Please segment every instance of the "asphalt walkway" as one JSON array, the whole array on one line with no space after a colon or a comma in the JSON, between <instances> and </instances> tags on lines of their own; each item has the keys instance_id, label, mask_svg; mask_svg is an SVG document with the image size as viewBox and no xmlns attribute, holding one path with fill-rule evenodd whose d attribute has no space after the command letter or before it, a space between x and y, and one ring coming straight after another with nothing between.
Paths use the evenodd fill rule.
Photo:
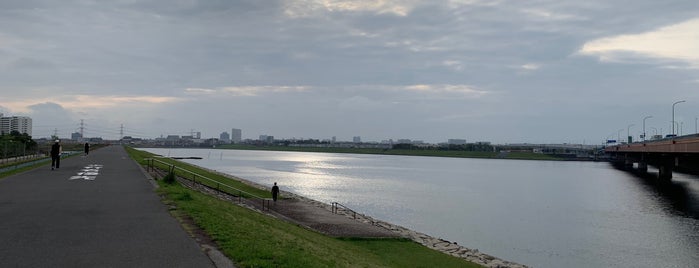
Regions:
<instances>
[{"instance_id":1,"label":"asphalt walkway","mask_svg":"<svg viewBox=\"0 0 699 268\"><path fill-rule=\"evenodd\" d=\"M110 146L91 152L88 157L80 156L63 159L59 169L51 170L49 165L20 174L0 179L0 259L0 266L5 267L213 267L213 263L196 243L169 213L136 163L130 159L121 146Z\"/></svg>"}]
</instances>

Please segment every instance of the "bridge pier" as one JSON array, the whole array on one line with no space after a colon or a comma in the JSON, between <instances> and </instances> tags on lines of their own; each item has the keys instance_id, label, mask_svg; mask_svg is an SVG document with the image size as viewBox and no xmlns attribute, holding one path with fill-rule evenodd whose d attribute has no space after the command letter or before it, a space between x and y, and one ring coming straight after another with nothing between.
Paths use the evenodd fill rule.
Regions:
<instances>
[{"instance_id":1,"label":"bridge pier","mask_svg":"<svg viewBox=\"0 0 699 268\"><path fill-rule=\"evenodd\" d=\"M659 169L658 178L662 180L665 180L670 181L672 178L672 165L662 165L658 167Z\"/></svg>"},{"instance_id":2,"label":"bridge pier","mask_svg":"<svg viewBox=\"0 0 699 268\"><path fill-rule=\"evenodd\" d=\"M658 166L659 171L658 176L658 178L664 181L670 181L672 178L672 173L674 168L677 164L677 158L673 157L665 157L665 158L661 160Z\"/></svg>"},{"instance_id":3,"label":"bridge pier","mask_svg":"<svg viewBox=\"0 0 699 268\"><path fill-rule=\"evenodd\" d=\"M626 158L624 162L624 169L628 170L632 170L633 168L633 164L634 164L633 160L632 160L628 158Z\"/></svg>"},{"instance_id":4,"label":"bridge pier","mask_svg":"<svg viewBox=\"0 0 699 268\"><path fill-rule=\"evenodd\" d=\"M645 162L638 162L638 171L643 172L647 172L648 170L648 164Z\"/></svg>"}]
</instances>

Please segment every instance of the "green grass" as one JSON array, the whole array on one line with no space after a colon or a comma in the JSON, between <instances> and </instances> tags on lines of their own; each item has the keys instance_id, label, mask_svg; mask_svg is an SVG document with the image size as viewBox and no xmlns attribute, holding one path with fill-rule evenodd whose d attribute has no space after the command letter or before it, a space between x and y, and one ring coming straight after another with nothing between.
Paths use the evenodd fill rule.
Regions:
<instances>
[{"instance_id":1,"label":"green grass","mask_svg":"<svg viewBox=\"0 0 699 268\"><path fill-rule=\"evenodd\" d=\"M217 188L219 183L228 185L259 197L266 198L271 198L271 192L251 186L240 181L232 179L223 175L200 168L174 159L160 157L162 158L155 158L170 165L174 164L179 167L210 179L215 182L197 180L202 183L214 188ZM143 159L157 157L157 155L129 147L125 147L130 156L140 164L145 166L147 162ZM238 194L238 191L229 190L226 188L221 188L222 190L227 191L232 194ZM185 176L190 179L194 176L188 173L179 174L179 176ZM166 165L156 164L160 169L167 170Z\"/></svg>"},{"instance_id":2,"label":"green grass","mask_svg":"<svg viewBox=\"0 0 699 268\"><path fill-rule=\"evenodd\" d=\"M185 216L192 219L196 225L212 238L222 252L236 263L237 267L481 267L476 264L430 249L407 239L384 239L332 238L285 221L277 219L183 187L178 184L167 184L158 179L159 186L158 191L164 198L164 202L176 206L172 214ZM146 163L142 160L154 155L126 147L129 154L140 163ZM202 172L195 167L189 167L198 172Z\"/></svg>"},{"instance_id":3,"label":"green grass","mask_svg":"<svg viewBox=\"0 0 699 268\"><path fill-rule=\"evenodd\" d=\"M166 201L176 206L178 212L186 214L216 242L222 252L234 261L238 267L479 267L478 265L429 249L412 241L404 239L339 239L326 236L295 225L185 188L177 184L171 185L160 182L159 192L166 197Z\"/></svg>"},{"instance_id":4,"label":"green grass","mask_svg":"<svg viewBox=\"0 0 699 268\"><path fill-rule=\"evenodd\" d=\"M20 173L37 168L43 166L48 164L46 163L50 163L50 159L43 159L47 161L44 161L31 165L20 168L12 169L2 172L0 172L0 179L16 174ZM2 168L7 167L6 165ZM28 162L30 161L25 161ZM15 164L17 163L12 163Z\"/></svg>"}]
</instances>

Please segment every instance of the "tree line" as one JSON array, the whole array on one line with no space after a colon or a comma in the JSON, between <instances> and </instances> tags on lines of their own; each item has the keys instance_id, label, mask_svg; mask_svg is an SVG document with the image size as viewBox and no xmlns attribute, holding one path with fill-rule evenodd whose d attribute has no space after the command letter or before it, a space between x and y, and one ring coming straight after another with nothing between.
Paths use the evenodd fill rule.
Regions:
<instances>
[{"instance_id":1,"label":"tree line","mask_svg":"<svg viewBox=\"0 0 699 268\"><path fill-rule=\"evenodd\" d=\"M0 135L0 157L4 158L13 157L17 156L24 155L29 152L34 152L37 150L38 146L37 142L33 140L31 136L26 133L21 133L17 131L13 131L8 134L4 134Z\"/></svg>"}]
</instances>

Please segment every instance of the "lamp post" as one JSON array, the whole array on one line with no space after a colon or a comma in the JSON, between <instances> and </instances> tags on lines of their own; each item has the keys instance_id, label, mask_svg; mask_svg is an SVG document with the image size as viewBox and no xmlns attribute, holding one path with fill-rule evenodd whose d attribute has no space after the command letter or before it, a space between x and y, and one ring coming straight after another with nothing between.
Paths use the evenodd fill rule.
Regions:
<instances>
[{"instance_id":1,"label":"lamp post","mask_svg":"<svg viewBox=\"0 0 699 268\"><path fill-rule=\"evenodd\" d=\"M617 143L620 143L621 142L620 138L620 134L623 130L624 129L619 129L617 132Z\"/></svg>"},{"instance_id":2,"label":"lamp post","mask_svg":"<svg viewBox=\"0 0 699 268\"><path fill-rule=\"evenodd\" d=\"M672 108L672 123L673 121L672 130L672 134L675 135L676 135L674 124L675 122L675 105L680 103L687 102L684 100L680 100L682 101L677 101L673 103Z\"/></svg>"},{"instance_id":3,"label":"lamp post","mask_svg":"<svg viewBox=\"0 0 699 268\"><path fill-rule=\"evenodd\" d=\"M628 125L627 129L627 139L628 143L631 143L632 141L632 137L630 140L628 137L630 137L630 128L636 124L631 124L629 125Z\"/></svg>"},{"instance_id":4,"label":"lamp post","mask_svg":"<svg viewBox=\"0 0 699 268\"><path fill-rule=\"evenodd\" d=\"M647 140L646 139L646 130L645 132L646 126L645 128L646 124L645 123L646 119L652 118L654 116L647 116L643 118L643 141Z\"/></svg>"},{"instance_id":5,"label":"lamp post","mask_svg":"<svg viewBox=\"0 0 699 268\"><path fill-rule=\"evenodd\" d=\"M679 133L680 136L684 135L683 134L683 122L680 122Z\"/></svg>"}]
</instances>

